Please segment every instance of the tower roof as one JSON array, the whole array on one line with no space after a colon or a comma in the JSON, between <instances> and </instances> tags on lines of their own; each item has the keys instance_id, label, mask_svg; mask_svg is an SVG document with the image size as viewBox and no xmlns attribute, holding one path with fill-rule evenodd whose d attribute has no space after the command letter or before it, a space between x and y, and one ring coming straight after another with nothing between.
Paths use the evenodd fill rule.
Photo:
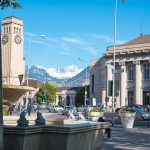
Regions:
<instances>
[{"instance_id":1,"label":"tower roof","mask_svg":"<svg viewBox=\"0 0 150 150\"><path fill-rule=\"evenodd\" d=\"M13 23L16 24L23 26L23 20L19 18L18 18L15 16L10 16L3 18L2 23L2 25L9 24Z\"/></svg>"},{"instance_id":2,"label":"tower roof","mask_svg":"<svg viewBox=\"0 0 150 150\"><path fill-rule=\"evenodd\" d=\"M144 34L146 35L142 35L134 39L123 44L117 46L126 46L139 44L143 44L150 43L150 34Z\"/></svg>"},{"instance_id":3,"label":"tower roof","mask_svg":"<svg viewBox=\"0 0 150 150\"><path fill-rule=\"evenodd\" d=\"M4 18L3 19L3 20L15 18L16 19L21 20L23 20L15 16L9 16Z\"/></svg>"}]
</instances>

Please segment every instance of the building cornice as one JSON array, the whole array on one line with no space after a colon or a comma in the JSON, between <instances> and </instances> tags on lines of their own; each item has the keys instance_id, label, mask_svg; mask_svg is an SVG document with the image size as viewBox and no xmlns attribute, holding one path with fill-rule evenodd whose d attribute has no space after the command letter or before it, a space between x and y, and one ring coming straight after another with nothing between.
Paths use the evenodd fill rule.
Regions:
<instances>
[{"instance_id":1,"label":"building cornice","mask_svg":"<svg viewBox=\"0 0 150 150\"><path fill-rule=\"evenodd\" d=\"M144 44L140 44L125 46L116 46L115 51L116 55L121 55L135 53L145 53L150 52L150 43L146 43ZM106 56L114 55L113 54L114 47L108 47L106 52Z\"/></svg>"}]
</instances>

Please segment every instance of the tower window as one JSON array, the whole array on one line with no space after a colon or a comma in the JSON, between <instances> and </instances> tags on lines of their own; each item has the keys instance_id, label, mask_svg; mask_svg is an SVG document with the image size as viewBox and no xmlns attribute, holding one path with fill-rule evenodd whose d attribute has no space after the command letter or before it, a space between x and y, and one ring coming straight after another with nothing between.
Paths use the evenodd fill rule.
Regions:
<instances>
[{"instance_id":1,"label":"tower window","mask_svg":"<svg viewBox=\"0 0 150 150\"><path fill-rule=\"evenodd\" d=\"M16 33L16 28L14 26L14 33Z\"/></svg>"},{"instance_id":2,"label":"tower window","mask_svg":"<svg viewBox=\"0 0 150 150\"><path fill-rule=\"evenodd\" d=\"M8 33L8 27L6 27L6 33Z\"/></svg>"},{"instance_id":3,"label":"tower window","mask_svg":"<svg viewBox=\"0 0 150 150\"><path fill-rule=\"evenodd\" d=\"M19 29L19 34L21 34L21 29Z\"/></svg>"},{"instance_id":4,"label":"tower window","mask_svg":"<svg viewBox=\"0 0 150 150\"><path fill-rule=\"evenodd\" d=\"M11 28L9 26L9 34L11 32Z\"/></svg>"},{"instance_id":5,"label":"tower window","mask_svg":"<svg viewBox=\"0 0 150 150\"><path fill-rule=\"evenodd\" d=\"M4 28L4 34L5 32L5 26Z\"/></svg>"}]
</instances>

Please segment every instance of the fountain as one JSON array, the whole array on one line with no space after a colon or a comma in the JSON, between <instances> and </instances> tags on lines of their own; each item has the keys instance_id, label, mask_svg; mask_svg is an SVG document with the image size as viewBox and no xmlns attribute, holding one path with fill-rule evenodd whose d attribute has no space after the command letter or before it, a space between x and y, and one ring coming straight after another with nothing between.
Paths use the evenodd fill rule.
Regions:
<instances>
[{"instance_id":1,"label":"fountain","mask_svg":"<svg viewBox=\"0 0 150 150\"><path fill-rule=\"evenodd\" d=\"M6 100L10 102L11 103L13 103L17 101L17 99L18 101L20 97L24 94L29 91L34 91L34 88L26 86L12 85L3 85L3 96L4 102Z\"/></svg>"}]
</instances>

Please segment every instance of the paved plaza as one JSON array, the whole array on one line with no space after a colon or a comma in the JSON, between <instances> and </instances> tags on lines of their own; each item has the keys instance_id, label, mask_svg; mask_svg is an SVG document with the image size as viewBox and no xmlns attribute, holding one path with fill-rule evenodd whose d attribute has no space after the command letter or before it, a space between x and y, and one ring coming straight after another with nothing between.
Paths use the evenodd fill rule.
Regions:
<instances>
[{"instance_id":1,"label":"paved plaza","mask_svg":"<svg viewBox=\"0 0 150 150\"><path fill-rule=\"evenodd\" d=\"M114 125L116 126L112 127L112 141L107 141L105 140L103 144L102 150L149 150L150 148L150 128L144 127L136 127L132 129L123 129L121 125Z\"/></svg>"},{"instance_id":2,"label":"paved plaza","mask_svg":"<svg viewBox=\"0 0 150 150\"><path fill-rule=\"evenodd\" d=\"M105 140L103 141L102 150L149 150L150 148L150 123L149 123L146 121L135 121L134 126L134 128L130 129L124 129L121 124L120 120L116 119L118 120L115 120L115 124L114 127L111 127L112 131L111 136L112 134L112 140L110 141ZM49 115L52 117L63 117L63 116L57 113L48 113L45 111L43 111L43 116L48 115ZM31 118L29 119L34 118L32 119L35 120L36 116L36 112L32 112L31 117L27 116L28 119ZM109 122L111 122L111 116L108 115L106 120ZM13 114L12 118L15 117L19 117L18 115L16 116L16 114ZM33 120L33 124L34 122Z\"/></svg>"}]
</instances>

